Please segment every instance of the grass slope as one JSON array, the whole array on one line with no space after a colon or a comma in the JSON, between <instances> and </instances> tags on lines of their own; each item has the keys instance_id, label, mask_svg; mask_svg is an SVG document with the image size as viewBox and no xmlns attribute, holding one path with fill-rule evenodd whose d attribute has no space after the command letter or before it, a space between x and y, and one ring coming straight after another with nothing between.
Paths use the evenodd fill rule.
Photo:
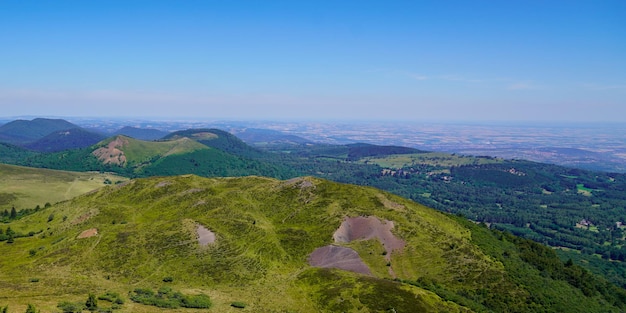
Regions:
<instances>
[{"instance_id":1,"label":"grass slope","mask_svg":"<svg viewBox=\"0 0 626 313\"><path fill-rule=\"evenodd\" d=\"M118 181L126 181L127 179L122 177L104 173L84 172L73 172L44 169L31 168L19 166L0 164L0 210L9 209L13 206L18 210L29 208L33 208L38 205L43 207L45 203L54 203L71 199L77 196L104 186L108 183L114 183Z\"/></svg>"},{"instance_id":2,"label":"grass slope","mask_svg":"<svg viewBox=\"0 0 626 313\"><path fill-rule=\"evenodd\" d=\"M101 294L110 291L125 295L136 288L158 289L165 284L186 294L206 294L212 298L215 313L233 311L232 302L244 302L247 310L257 312L380 312L394 310L398 312L538 311L555 312L561 309L570 312L618 311L603 298L593 293L586 294L567 282L543 275L535 266L523 260L515 245L501 240L486 229L473 226L434 210L375 189L335 183L315 178L305 178L282 181L258 177L236 178L204 178L188 175L134 180L123 186L112 186L51 207L11 223L9 227L20 233L36 232L35 236L16 239L14 243L1 243L0 276L0 305L22 308L31 302L45 311L54 311L57 303L63 301L84 301L88 293ZM314 249L333 243L333 234L345 217L374 216L395 222L394 234L407 242L403 252L391 252L389 264L385 261L384 248L376 239L343 244L356 250L375 275L367 276L339 270L311 268L305 260ZM217 242L204 248L198 244L195 230L199 224L216 233ZM119 312L155 312L154 308L127 301ZM97 236L79 239L79 233L96 228ZM538 284L562 293L551 298ZM49 214L65 217L48 221ZM184 312L200 312L190 309Z\"/></svg>"}]
</instances>

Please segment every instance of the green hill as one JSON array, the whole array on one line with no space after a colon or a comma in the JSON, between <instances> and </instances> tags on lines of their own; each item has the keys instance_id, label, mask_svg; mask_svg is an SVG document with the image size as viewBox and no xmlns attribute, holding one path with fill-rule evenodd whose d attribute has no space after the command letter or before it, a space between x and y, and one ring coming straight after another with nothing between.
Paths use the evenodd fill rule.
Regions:
<instances>
[{"instance_id":1,"label":"green hill","mask_svg":"<svg viewBox=\"0 0 626 313\"><path fill-rule=\"evenodd\" d=\"M36 141L25 145L26 148L36 151L46 153L87 147L97 143L105 139L105 136L103 135L88 131L82 128L75 128L58 131L55 131L40 139L36 140Z\"/></svg>"},{"instance_id":2,"label":"green hill","mask_svg":"<svg viewBox=\"0 0 626 313\"><path fill-rule=\"evenodd\" d=\"M30 121L24 120L16 120L0 126L0 142L15 144L20 145L30 143L42 138L53 132L70 129L77 128L78 126L61 119L55 119L37 118Z\"/></svg>"},{"instance_id":3,"label":"green hill","mask_svg":"<svg viewBox=\"0 0 626 313\"><path fill-rule=\"evenodd\" d=\"M24 148L9 144L4 143L0 143L0 163L8 163L13 164L18 163L26 159L34 156L38 154L38 153L28 150Z\"/></svg>"},{"instance_id":4,"label":"green hill","mask_svg":"<svg viewBox=\"0 0 626 313\"><path fill-rule=\"evenodd\" d=\"M27 166L79 171L97 171L112 172L129 177L138 177L187 174L195 174L208 177L223 176L239 176L258 175L276 177L291 177L292 173L279 167L260 160L252 160L239 156L233 155L215 148L209 147L187 137L179 137L175 139L160 141L145 141L119 135L105 140L88 148L68 150L44 155L38 155L16 162L21 165Z\"/></svg>"},{"instance_id":5,"label":"green hill","mask_svg":"<svg viewBox=\"0 0 626 313\"><path fill-rule=\"evenodd\" d=\"M189 175L132 180L129 184L107 187L45 209L1 227L6 239L9 232L16 239L0 243L0 282L0 305L21 310L30 302L45 312L57 310L59 302L84 303L89 293L105 297L114 293L121 296L116 312L153 312L159 310L138 302L170 307L192 302L189 297L200 294L196 300L210 298L215 312L235 311L245 305L245 311L261 312L617 312L624 309L624 292L574 265L562 263L549 248L470 223L376 189L335 183L315 178L300 178L283 181L257 177L235 178L204 178ZM202 312L194 309L178 309L179 312ZM110 301L100 300L102 307L112 305ZM348 262L336 255L350 257L352 261Z\"/></svg>"},{"instance_id":6,"label":"green hill","mask_svg":"<svg viewBox=\"0 0 626 313\"><path fill-rule=\"evenodd\" d=\"M205 145L232 154L248 158L261 158L265 155L260 151L250 146L234 135L225 131L217 129L190 129L181 131L174 132L163 138L164 139L173 139L186 137L192 139Z\"/></svg>"}]
</instances>

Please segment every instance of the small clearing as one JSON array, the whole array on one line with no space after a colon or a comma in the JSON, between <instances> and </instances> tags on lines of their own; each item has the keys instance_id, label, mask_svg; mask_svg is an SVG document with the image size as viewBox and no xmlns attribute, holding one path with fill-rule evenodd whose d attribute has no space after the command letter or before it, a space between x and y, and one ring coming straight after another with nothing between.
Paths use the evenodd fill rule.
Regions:
<instances>
[{"instance_id":1,"label":"small clearing","mask_svg":"<svg viewBox=\"0 0 626 313\"><path fill-rule=\"evenodd\" d=\"M216 242L216 237L215 233L214 233L203 226L201 225L197 225L197 229L196 230L198 237L198 241L201 246L207 246L208 244L212 244Z\"/></svg>"},{"instance_id":2,"label":"small clearing","mask_svg":"<svg viewBox=\"0 0 626 313\"><path fill-rule=\"evenodd\" d=\"M92 237L97 235L98 233L97 229L96 228L92 228L84 231L79 234L77 238L79 239Z\"/></svg>"}]
</instances>

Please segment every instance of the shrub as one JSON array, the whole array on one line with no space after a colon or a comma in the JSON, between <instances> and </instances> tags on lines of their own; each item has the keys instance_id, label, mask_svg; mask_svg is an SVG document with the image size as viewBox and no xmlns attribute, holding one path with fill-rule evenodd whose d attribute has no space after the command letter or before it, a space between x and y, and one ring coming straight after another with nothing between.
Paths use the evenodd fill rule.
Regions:
<instances>
[{"instance_id":1,"label":"shrub","mask_svg":"<svg viewBox=\"0 0 626 313\"><path fill-rule=\"evenodd\" d=\"M61 309L63 313L78 313L82 312L85 307L82 303L73 303L65 301L60 303L57 306L57 308Z\"/></svg>"},{"instance_id":2,"label":"shrub","mask_svg":"<svg viewBox=\"0 0 626 313\"><path fill-rule=\"evenodd\" d=\"M246 304L244 302L236 301L231 303L231 307L238 308L242 308L242 309L246 307Z\"/></svg>"},{"instance_id":3,"label":"shrub","mask_svg":"<svg viewBox=\"0 0 626 313\"><path fill-rule=\"evenodd\" d=\"M90 293L88 296L88 298L85 304L85 307L90 311L94 311L98 308L97 299L95 295Z\"/></svg>"},{"instance_id":4,"label":"shrub","mask_svg":"<svg viewBox=\"0 0 626 313\"><path fill-rule=\"evenodd\" d=\"M28 304L25 313L38 313L41 311L36 310L35 306L31 304Z\"/></svg>"},{"instance_id":5,"label":"shrub","mask_svg":"<svg viewBox=\"0 0 626 313\"><path fill-rule=\"evenodd\" d=\"M210 299L208 296L201 294L200 295L188 296L176 291L169 287L161 287L156 294L150 289L146 289L136 288L130 295L130 299L135 302L147 305L156 306L162 308L177 308L181 307L190 308L210 308L212 304Z\"/></svg>"},{"instance_id":6,"label":"shrub","mask_svg":"<svg viewBox=\"0 0 626 313\"><path fill-rule=\"evenodd\" d=\"M38 278L31 278L30 277L29 282L34 283L39 282L40 279Z\"/></svg>"},{"instance_id":7,"label":"shrub","mask_svg":"<svg viewBox=\"0 0 626 313\"><path fill-rule=\"evenodd\" d=\"M163 282L173 282L173 277L169 276L163 278Z\"/></svg>"}]
</instances>

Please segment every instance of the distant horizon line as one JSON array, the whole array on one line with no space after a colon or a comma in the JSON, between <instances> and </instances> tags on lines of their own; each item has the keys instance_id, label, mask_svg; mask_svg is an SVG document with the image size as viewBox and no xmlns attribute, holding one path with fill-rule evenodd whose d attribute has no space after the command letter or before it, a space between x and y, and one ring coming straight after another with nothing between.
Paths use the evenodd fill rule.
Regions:
<instances>
[{"instance_id":1,"label":"distant horizon line","mask_svg":"<svg viewBox=\"0 0 626 313\"><path fill-rule=\"evenodd\" d=\"M123 121L136 121L181 122L185 121L190 122L278 122L282 123L297 122L320 123L347 123L351 124L372 123L400 123L404 124L411 123L457 124L482 125L504 126L521 125L539 125L543 126L552 125L610 125L621 124L626 125L626 121L613 121L609 120L603 121L561 120L493 120L486 119L482 120L439 119L408 119L370 118L366 119L362 118L355 119L345 118L319 118L291 117L263 118L237 117L186 117L182 116L178 117L150 116L95 116L79 115L75 116L67 115L13 115L11 116L0 116L0 121L8 121L24 119L35 119L39 118L50 119L104 120Z\"/></svg>"}]
</instances>

